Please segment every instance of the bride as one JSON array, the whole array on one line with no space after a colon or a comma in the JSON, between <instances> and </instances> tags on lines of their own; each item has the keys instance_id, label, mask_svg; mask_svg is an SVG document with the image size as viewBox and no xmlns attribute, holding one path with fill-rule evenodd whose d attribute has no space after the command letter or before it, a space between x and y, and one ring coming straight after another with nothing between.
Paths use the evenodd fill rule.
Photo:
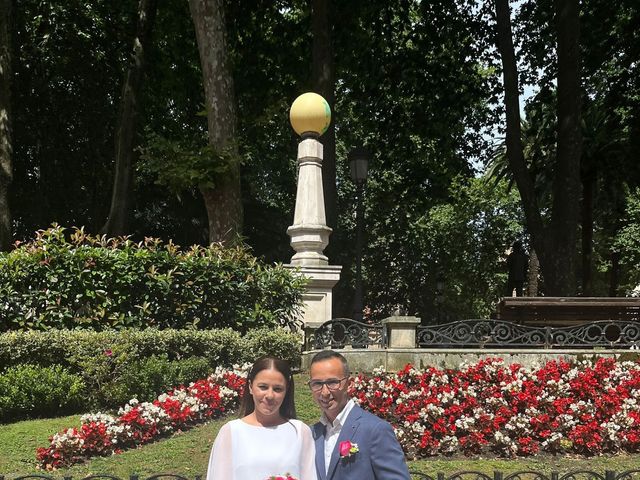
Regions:
<instances>
[{"instance_id":1,"label":"bride","mask_svg":"<svg viewBox=\"0 0 640 480\"><path fill-rule=\"evenodd\" d=\"M250 370L244 390L241 408L241 417L225 424L220 430L214 442L207 471L207 480L266 480L273 476L283 476L288 474L298 480L317 480L315 465L315 448L310 427L296 419L294 400L294 385L290 367L287 362L273 357L264 357L257 360Z\"/></svg>"}]
</instances>

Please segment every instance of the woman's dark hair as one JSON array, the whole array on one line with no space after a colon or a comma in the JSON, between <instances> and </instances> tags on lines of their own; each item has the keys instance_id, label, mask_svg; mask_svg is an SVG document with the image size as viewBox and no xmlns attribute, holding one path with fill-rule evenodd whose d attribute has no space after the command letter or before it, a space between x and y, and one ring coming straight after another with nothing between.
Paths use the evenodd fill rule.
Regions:
<instances>
[{"instance_id":1,"label":"woman's dark hair","mask_svg":"<svg viewBox=\"0 0 640 480\"><path fill-rule=\"evenodd\" d=\"M249 390L250 385L254 380L258 373L264 370L274 369L284 376L286 384L286 391L284 399L280 407L279 412L282 417L286 419L297 419L294 400L294 383L290 366L286 361L273 357L260 357L253 365L248 375L246 383L243 392L240 410L240 418L250 414L255 410L255 406L253 398Z\"/></svg>"}]
</instances>

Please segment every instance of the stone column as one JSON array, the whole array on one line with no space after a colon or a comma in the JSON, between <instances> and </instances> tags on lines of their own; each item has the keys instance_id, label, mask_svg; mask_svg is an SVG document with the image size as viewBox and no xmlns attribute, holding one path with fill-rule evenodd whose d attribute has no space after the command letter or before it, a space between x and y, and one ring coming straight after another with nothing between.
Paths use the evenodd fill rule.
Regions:
<instances>
[{"instance_id":1,"label":"stone column","mask_svg":"<svg viewBox=\"0 0 640 480\"><path fill-rule=\"evenodd\" d=\"M308 93L298 97L292 106L290 115L292 126L303 137L297 148L298 175L296 201L293 225L286 230L291 239L290 243L295 252L288 267L296 268L308 281L305 294L303 295L304 307L302 320L306 331L313 330L332 317L332 289L340 277L341 266L328 265L328 259L323 252L329 242L329 237L332 231L326 224L322 177L323 146L317 139L325 130L330 120L330 111L324 99L316 94Z\"/></svg>"},{"instance_id":2,"label":"stone column","mask_svg":"<svg viewBox=\"0 0 640 480\"><path fill-rule=\"evenodd\" d=\"M308 266L317 266L328 265L328 258L322 253L328 244L332 229L326 225L326 221L322 181L322 172L323 146L316 138L306 138L299 143L297 160L298 164L298 178L294 220L294 224L287 229L287 233L291 238L291 245L296 252L291 259L291 265Z\"/></svg>"},{"instance_id":3,"label":"stone column","mask_svg":"<svg viewBox=\"0 0 640 480\"><path fill-rule=\"evenodd\" d=\"M383 319L382 324L386 325L388 337L388 348L416 348L416 327L421 324L421 319L415 316L393 315L393 316Z\"/></svg>"}]
</instances>

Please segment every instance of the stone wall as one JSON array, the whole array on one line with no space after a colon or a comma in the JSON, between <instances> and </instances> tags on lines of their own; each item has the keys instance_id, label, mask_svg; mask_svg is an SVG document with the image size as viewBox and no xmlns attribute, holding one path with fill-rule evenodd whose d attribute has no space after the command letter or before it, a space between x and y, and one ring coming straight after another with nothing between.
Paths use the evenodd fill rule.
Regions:
<instances>
[{"instance_id":1,"label":"stone wall","mask_svg":"<svg viewBox=\"0 0 640 480\"><path fill-rule=\"evenodd\" d=\"M631 360L636 361L640 359L640 350L615 350L593 349L571 350L515 349L506 350L502 349L402 349L396 348L382 349L378 348L360 349L345 348L338 351L346 357L353 372L371 373L375 368L383 367L388 371L401 370L408 362L419 368L433 367L442 368L458 368L463 362L473 363L485 358L498 357L503 358L506 364L518 363L527 366L539 366L551 360L564 359L589 359L597 357L614 357L620 360ZM311 358L320 350L314 350L302 353L302 370L307 372Z\"/></svg>"}]
</instances>

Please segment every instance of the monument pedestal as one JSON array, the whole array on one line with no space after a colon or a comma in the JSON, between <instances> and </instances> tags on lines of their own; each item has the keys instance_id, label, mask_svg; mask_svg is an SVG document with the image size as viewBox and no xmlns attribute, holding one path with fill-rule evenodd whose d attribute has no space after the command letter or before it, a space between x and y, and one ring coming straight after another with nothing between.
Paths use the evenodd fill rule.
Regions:
<instances>
[{"instance_id":1,"label":"monument pedestal","mask_svg":"<svg viewBox=\"0 0 640 480\"><path fill-rule=\"evenodd\" d=\"M332 289L339 279L342 267L338 265L308 266L309 265L302 266L288 263L287 268L297 269L298 273L308 279L305 291L302 296L304 305L303 304L302 320L305 330L314 330L328 320L332 319Z\"/></svg>"}]
</instances>

